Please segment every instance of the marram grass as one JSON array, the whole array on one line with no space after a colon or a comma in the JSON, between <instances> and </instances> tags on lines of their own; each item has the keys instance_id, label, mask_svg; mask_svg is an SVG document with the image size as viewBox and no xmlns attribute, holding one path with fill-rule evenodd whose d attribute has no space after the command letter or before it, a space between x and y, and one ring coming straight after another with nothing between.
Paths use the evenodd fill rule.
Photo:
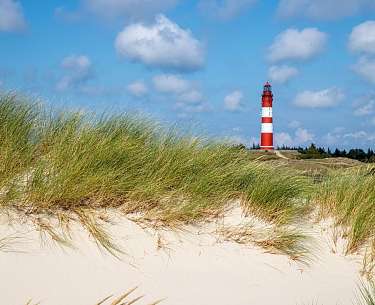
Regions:
<instances>
[{"instance_id":1,"label":"marram grass","mask_svg":"<svg viewBox=\"0 0 375 305\"><path fill-rule=\"evenodd\" d=\"M0 253L3 252L21 252L20 247L23 241L22 237L16 234L12 234L2 237L0 237Z\"/></svg>"},{"instance_id":2,"label":"marram grass","mask_svg":"<svg viewBox=\"0 0 375 305\"><path fill-rule=\"evenodd\" d=\"M348 254L364 252L364 266L371 274L375 266L373 264L375 257L375 175L373 175L371 166L363 166L357 168L332 172L319 187L316 192L315 197L315 201L319 203L322 216L330 216L334 218L336 223L343 231L343 236L348 241L346 250Z\"/></svg>"},{"instance_id":3,"label":"marram grass","mask_svg":"<svg viewBox=\"0 0 375 305\"><path fill-rule=\"evenodd\" d=\"M125 305L138 304L143 298L143 296L133 297L132 298L132 294L136 291L137 287L129 290L123 294L117 297L113 295L108 296L93 305ZM375 283L371 282L367 284L363 282L358 286L358 292L356 300L353 303L353 305L375 305ZM30 300L24 305L41 305L41 303L34 303ZM154 302L146 305L154 305L161 304L163 300L159 300ZM318 302L313 302L311 303L302 303L305 304L318 305Z\"/></svg>"},{"instance_id":4,"label":"marram grass","mask_svg":"<svg viewBox=\"0 0 375 305\"><path fill-rule=\"evenodd\" d=\"M306 265L309 265L313 258L312 256L311 241L309 237L301 231L295 228L286 228L282 226L278 227L269 227L257 228L252 225L243 225L236 227L225 227L218 232L225 240L235 242L239 244L250 245L256 245L264 249L267 253L287 255L290 259Z\"/></svg>"},{"instance_id":5,"label":"marram grass","mask_svg":"<svg viewBox=\"0 0 375 305\"><path fill-rule=\"evenodd\" d=\"M375 283L373 282L371 282L367 284L362 282L359 286L358 290L359 292L357 299L356 305L375 305Z\"/></svg>"},{"instance_id":6,"label":"marram grass","mask_svg":"<svg viewBox=\"0 0 375 305\"><path fill-rule=\"evenodd\" d=\"M175 131L163 128L151 120L132 115L100 116L69 113L48 112L41 107L25 102L15 95L0 97L0 165L0 196L2 205L32 214L62 215L67 212L75 214L93 236L107 249L115 247L105 239L103 232L95 228L95 222L91 221L90 210L117 208L126 214L141 213L145 219L155 224L173 227L204 221L221 214L230 200L240 199L243 207L246 211L274 224L291 224L306 212L306 205L300 200L309 188L308 179L284 168L268 166L259 162L250 161L248 152L234 148L230 145L200 138L182 135Z\"/></svg>"},{"instance_id":7,"label":"marram grass","mask_svg":"<svg viewBox=\"0 0 375 305\"><path fill-rule=\"evenodd\" d=\"M332 172L331 174L319 188L316 194L316 199L320 204L322 214L326 216L333 216L338 224L346 228L346 234L349 241L347 252L352 253L359 250L365 244L374 238L375 230L375 175L370 174L370 167L361 167L359 168Z\"/></svg>"},{"instance_id":8,"label":"marram grass","mask_svg":"<svg viewBox=\"0 0 375 305\"><path fill-rule=\"evenodd\" d=\"M5 204L14 197L17 191L16 184L27 172L31 168L34 155L35 144L36 118L38 114L37 107L32 104L27 104L20 100L15 96L9 95L1 98L0 103L0 191L0 205Z\"/></svg>"},{"instance_id":9,"label":"marram grass","mask_svg":"<svg viewBox=\"0 0 375 305\"><path fill-rule=\"evenodd\" d=\"M134 292L136 292L137 288L138 287L136 287L129 290L123 294L117 297L113 295L108 296L99 301L92 305L124 305L141 304L141 302L144 297L145 296L141 296L133 297ZM37 303L33 303L31 299L24 305L41 305L40 301ZM159 300L154 302L146 304L147 305L155 305L159 304L163 301Z\"/></svg>"}]
</instances>

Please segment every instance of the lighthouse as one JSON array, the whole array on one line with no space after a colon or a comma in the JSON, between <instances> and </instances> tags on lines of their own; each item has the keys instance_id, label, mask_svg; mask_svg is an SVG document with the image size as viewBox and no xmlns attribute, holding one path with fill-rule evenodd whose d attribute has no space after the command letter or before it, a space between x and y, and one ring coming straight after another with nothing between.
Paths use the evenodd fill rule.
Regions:
<instances>
[{"instance_id":1,"label":"lighthouse","mask_svg":"<svg viewBox=\"0 0 375 305\"><path fill-rule=\"evenodd\" d=\"M268 81L264 86L262 97L262 108L261 129L261 133L260 150L274 150L273 141L273 119L272 112L273 100L272 87Z\"/></svg>"}]
</instances>

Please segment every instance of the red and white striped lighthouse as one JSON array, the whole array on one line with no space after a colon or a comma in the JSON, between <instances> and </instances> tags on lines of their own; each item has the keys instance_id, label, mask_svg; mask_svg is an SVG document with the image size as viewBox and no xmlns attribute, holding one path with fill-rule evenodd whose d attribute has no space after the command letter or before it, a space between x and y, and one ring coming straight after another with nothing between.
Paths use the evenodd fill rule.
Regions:
<instances>
[{"instance_id":1,"label":"red and white striped lighthouse","mask_svg":"<svg viewBox=\"0 0 375 305\"><path fill-rule=\"evenodd\" d=\"M260 150L274 150L273 141L273 121L272 112L273 100L272 87L268 81L264 86L262 97L262 116L261 133Z\"/></svg>"}]
</instances>

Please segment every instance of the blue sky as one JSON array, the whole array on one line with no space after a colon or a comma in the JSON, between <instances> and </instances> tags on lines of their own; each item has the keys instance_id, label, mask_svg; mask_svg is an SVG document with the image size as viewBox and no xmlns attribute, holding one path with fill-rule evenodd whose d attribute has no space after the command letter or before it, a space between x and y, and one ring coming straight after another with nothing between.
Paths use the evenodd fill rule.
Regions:
<instances>
[{"instance_id":1,"label":"blue sky","mask_svg":"<svg viewBox=\"0 0 375 305\"><path fill-rule=\"evenodd\" d=\"M258 141L260 129L260 95L265 81L271 81L275 97L274 110L274 129L277 145L308 145L312 142L328 147L353 147L374 148L375 136L375 0L369 0L210 0L104 0L32 1L0 0L0 91L16 90L55 106L99 112L139 112L148 114L163 122L215 137L225 137L233 141L248 144Z\"/></svg>"}]
</instances>

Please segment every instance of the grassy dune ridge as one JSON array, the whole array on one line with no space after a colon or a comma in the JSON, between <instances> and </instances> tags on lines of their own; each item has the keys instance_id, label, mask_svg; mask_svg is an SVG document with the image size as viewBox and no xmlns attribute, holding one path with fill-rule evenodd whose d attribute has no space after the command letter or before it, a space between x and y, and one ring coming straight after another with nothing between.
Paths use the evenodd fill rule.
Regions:
<instances>
[{"instance_id":1,"label":"grassy dune ridge","mask_svg":"<svg viewBox=\"0 0 375 305\"><path fill-rule=\"evenodd\" d=\"M4 210L15 209L35 218L39 226L48 231L55 240L64 241L65 236L61 236L53 223L38 215L54 216L62 227L72 219L79 221L102 246L111 251L118 250L107 233L101 226L100 210L115 208L126 215L137 213L142 220L154 226L166 226L175 228L207 221L223 214L228 206L228 202L238 199L244 211L273 225L276 231L269 232L273 241L262 238L262 245L277 245L283 253L291 253L286 247L303 254L307 249L302 249L303 239L299 226L312 210L319 208L322 216L335 218L337 226L345 227L344 237L348 239L348 253L355 253L364 249L366 263L375 261L375 208L375 177L368 166L357 166L352 169L330 170L321 181L315 181L301 171L284 166L255 160L248 151L236 148L226 143L181 134L178 130L168 129L147 118L131 115L99 116L77 112L66 112L50 111L17 95L0 96L0 203ZM245 228L239 237L237 232L232 232L231 238L235 240L254 240L254 236Z\"/></svg>"},{"instance_id":2,"label":"grassy dune ridge","mask_svg":"<svg viewBox=\"0 0 375 305\"><path fill-rule=\"evenodd\" d=\"M254 231L253 227L242 227L223 232L225 239L245 244L254 244L267 249L271 252L284 254L299 261L306 260L309 254L308 239L299 225L318 208L321 218L332 217L347 242L347 253L364 253L364 271L368 274L373 274L375 267L375 177L373 168L365 165L346 169L327 170L321 179L315 180L303 171L273 162L256 161L249 151L236 148L227 143L182 134L177 130L165 128L152 120L139 116L130 115L98 116L91 114L51 111L18 95L2 95L0 101L0 213L7 213L10 209L33 220L37 226L61 244L69 245L69 224L72 220L80 222L94 238L98 244L116 256L122 252L102 225L106 223L104 211L114 209L126 215L135 214L148 225L181 229L185 225L206 222L224 214L230 202L239 201L244 211L268 224L267 231ZM374 304L374 286L363 286L360 291L360 299L363 304ZM11 244L19 240L17 236L0 237L0 251L12 251Z\"/></svg>"},{"instance_id":3,"label":"grassy dune ridge","mask_svg":"<svg viewBox=\"0 0 375 305\"><path fill-rule=\"evenodd\" d=\"M126 214L133 213L142 213L144 219L158 225L174 227L204 221L222 214L230 200L239 199L244 210L276 225L291 225L307 211L306 204L300 200L310 189L308 178L283 168L249 160L248 152L234 148L228 144L195 137L182 135L176 130L164 128L151 120L132 115L98 116L73 112L49 112L40 105L29 103L16 95L8 95L0 97L0 156L1 160L0 177L2 191L0 195L1 206L26 211L28 215L48 214L58 216L61 222L69 218L66 213L71 211L98 240L105 240L105 232L96 227L95 210L116 207ZM52 235L57 235L52 226L43 221L43 226L50 229Z\"/></svg>"},{"instance_id":4,"label":"grassy dune ridge","mask_svg":"<svg viewBox=\"0 0 375 305\"><path fill-rule=\"evenodd\" d=\"M315 201L319 203L321 215L325 217L329 216L334 218L337 226L342 230L342 234L348 241L346 252L349 254L364 252L364 263L371 274L375 269L374 260L375 262L375 177L372 166L363 166L361 167L337 171L332 171L319 188L315 194Z\"/></svg>"}]
</instances>

